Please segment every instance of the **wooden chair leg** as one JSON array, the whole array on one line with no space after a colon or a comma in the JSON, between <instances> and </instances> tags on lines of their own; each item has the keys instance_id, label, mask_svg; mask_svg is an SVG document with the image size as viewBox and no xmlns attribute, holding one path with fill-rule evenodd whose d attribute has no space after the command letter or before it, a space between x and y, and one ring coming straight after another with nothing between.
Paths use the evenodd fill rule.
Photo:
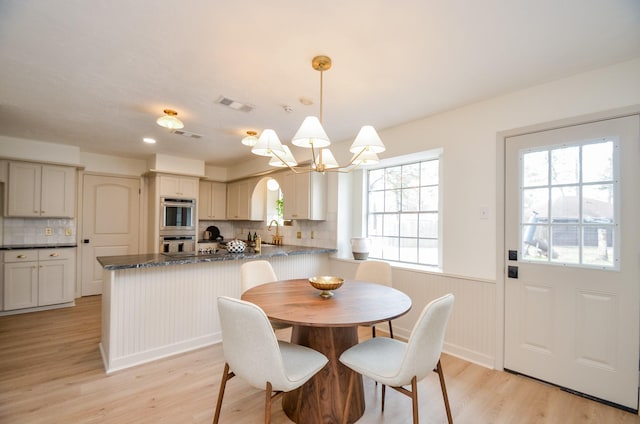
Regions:
<instances>
[{"instance_id":1,"label":"wooden chair leg","mask_svg":"<svg viewBox=\"0 0 640 424\"><path fill-rule=\"evenodd\" d=\"M414 376L411 381L411 388L412 386L411 393L413 409L413 423L415 424L419 424L418 411L418 401L417 382L417 378Z\"/></svg>"},{"instance_id":2,"label":"wooden chair leg","mask_svg":"<svg viewBox=\"0 0 640 424\"><path fill-rule=\"evenodd\" d=\"M265 405L265 424L270 424L271 409L272 393L272 386L270 382L266 383Z\"/></svg>"},{"instance_id":3,"label":"wooden chair leg","mask_svg":"<svg viewBox=\"0 0 640 424\"><path fill-rule=\"evenodd\" d=\"M213 424L218 424L221 411L221 407L226 386L226 382L230 379L236 375L232 372L229 372L229 366L226 362L225 365L222 378L215 412L213 420Z\"/></svg>"},{"instance_id":4,"label":"wooden chair leg","mask_svg":"<svg viewBox=\"0 0 640 424\"><path fill-rule=\"evenodd\" d=\"M436 367L436 371L438 374L440 382L442 392L445 405L448 421L449 424L453 424L453 421L451 413L450 406L446 389L445 381L442 366L439 359Z\"/></svg>"},{"instance_id":5,"label":"wooden chair leg","mask_svg":"<svg viewBox=\"0 0 640 424\"><path fill-rule=\"evenodd\" d=\"M388 321L389 328L390 338L394 339L393 333L393 329L391 320Z\"/></svg>"},{"instance_id":6,"label":"wooden chair leg","mask_svg":"<svg viewBox=\"0 0 640 424\"><path fill-rule=\"evenodd\" d=\"M355 382L355 378L356 372L352 370L349 378L348 389L344 408L342 424L347 424L351 400L353 389Z\"/></svg>"},{"instance_id":7,"label":"wooden chair leg","mask_svg":"<svg viewBox=\"0 0 640 424\"><path fill-rule=\"evenodd\" d=\"M386 389L386 385L383 384L382 387L381 404L381 411L384 412L385 402Z\"/></svg>"}]
</instances>

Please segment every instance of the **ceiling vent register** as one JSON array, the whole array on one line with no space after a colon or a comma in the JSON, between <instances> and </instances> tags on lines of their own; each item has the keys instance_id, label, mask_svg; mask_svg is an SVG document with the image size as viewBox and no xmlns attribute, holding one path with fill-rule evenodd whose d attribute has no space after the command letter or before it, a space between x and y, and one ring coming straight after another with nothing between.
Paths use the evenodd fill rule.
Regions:
<instances>
[{"instance_id":1,"label":"ceiling vent register","mask_svg":"<svg viewBox=\"0 0 640 424\"><path fill-rule=\"evenodd\" d=\"M169 131L173 134L179 135L188 138L196 139L200 139L203 137L202 135L183 130L179 129Z\"/></svg>"},{"instance_id":2,"label":"ceiling vent register","mask_svg":"<svg viewBox=\"0 0 640 424\"><path fill-rule=\"evenodd\" d=\"M249 104L245 104L226 97L221 95L215 102L225 106L226 106L232 109L244 112L249 112L253 110L254 106Z\"/></svg>"}]
</instances>

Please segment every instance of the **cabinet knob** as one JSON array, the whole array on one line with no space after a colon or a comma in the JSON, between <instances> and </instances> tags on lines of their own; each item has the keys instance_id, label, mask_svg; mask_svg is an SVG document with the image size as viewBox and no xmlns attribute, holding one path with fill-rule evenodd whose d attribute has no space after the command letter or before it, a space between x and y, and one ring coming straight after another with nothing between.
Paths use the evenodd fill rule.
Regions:
<instances>
[{"instance_id":1,"label":"cabinet knob","mask_svg":"<svg viewBox=\"0 0 640 424\"><path fill-rule=\"evenodd\" d=\"M48 256L52 257L56 257L60 255L56 252L52 253Z\"/></svg>"},{"instance_id":2,"label":"cabinet knob","mask_svg":"<svg viewBox=\"0 0 640 424\"><path fill-rule=\"evenodd\" d=\"M26 255L25 255L19 254L21 255L17 255L18 260L19 259L23 259L26 258Z\"/></svg>"}]
</instances>

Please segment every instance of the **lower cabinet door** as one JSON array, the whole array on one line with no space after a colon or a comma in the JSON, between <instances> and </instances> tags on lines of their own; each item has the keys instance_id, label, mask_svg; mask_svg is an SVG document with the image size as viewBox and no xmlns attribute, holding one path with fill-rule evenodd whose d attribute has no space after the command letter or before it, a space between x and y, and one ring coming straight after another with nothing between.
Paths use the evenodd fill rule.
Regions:
<instances>
[{"instance_id":1,"label":"lower cabinet door","mask_svg":"<svg viewBox=\"0 0 640 424\"><path fill-rule=\"evenodd\" d=\"M43 306L68 302L73 300L72 284L68 284L72 279L71 274L72 270L69 261L65 260L59 260L55 261L41 261L38 270L38 306Z\"/></svg>"},{"instance_id":2,"label":"lower cabinet door","mask_svg":"<svg viewBox=\"0 0 640 424\"><path fill-rule=\"evenodd\" d=\"M6 263L4 266L4 310L6 311L38 306L38 262L24 262L22 263Z\"/></svg>"}]
</instances>

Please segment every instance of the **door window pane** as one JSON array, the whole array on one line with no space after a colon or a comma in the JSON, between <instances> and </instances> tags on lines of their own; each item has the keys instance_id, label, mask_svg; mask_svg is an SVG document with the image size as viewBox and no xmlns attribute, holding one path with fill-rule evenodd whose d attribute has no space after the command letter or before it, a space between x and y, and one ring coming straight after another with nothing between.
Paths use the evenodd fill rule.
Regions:
<instances>
[{"instance_id":1,"label":"door window pane","mask_svg":"<svg viewBox=\"0 0 640 424\"><path fill-rule=\"evenodd\" d=\"M548 185L548 151L542 151L538 152L524 153L522 163L522 179L524 187L528 187Z\"/></svg>"},{"instance_id":2,"label":"door window pane","mask_svg":"<svg viewBox=\"0 0 640 424\"><path fill-rule=\"evenodd\" d=\"M617 263L614 241L617 237L616 214L616 145L614 141L587 141L536 151L521 151L521 242L524 260L579 266L591 266L614 268Z\"/></svg>"},{"instance_id":3,"label":"door window pane","mask_svg":"<svg viewBox=\"0 0 640 424\"><path fill-rule=\"evenodd\" d=\"M552 184L575 184L579 182L579 147L575 146L559 149L555 149L551 151L551 172Z\"/></svg>"},{"instance_id":4,"label":"door window pane","mask_svg":"<svg viewBox=\"0 0 640 424\"><path fill-rule=\"evenodd\" d=\"M612 141L605 141L607 142L595 143L583 146L583 183L603 181L613 181L613 151L614 145Z\"/></svg>"},{"instance_id":5,"label":"door window pane","mask_svg":"<svg viewBox=\"0 0 640 424\"><path fill-rule=\"evenodd\" d=\"M554 223L578 222L580 210L579 209L580 206L577 186L567 186L569 187L552 188L551 218L551 222Z\"/></svg>"}]
</instances>

